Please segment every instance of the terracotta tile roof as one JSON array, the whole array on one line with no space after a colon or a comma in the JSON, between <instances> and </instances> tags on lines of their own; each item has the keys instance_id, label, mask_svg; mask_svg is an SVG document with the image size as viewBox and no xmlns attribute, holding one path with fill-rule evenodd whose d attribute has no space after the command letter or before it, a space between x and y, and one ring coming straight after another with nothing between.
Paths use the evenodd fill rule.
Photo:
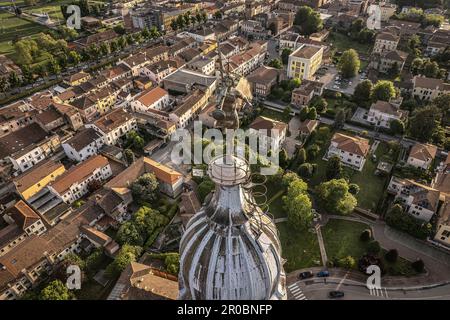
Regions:
<instances>
[{"instance_id":1,"label":"terracotta tile roof","mask_svg":"<svg viewBox=\"0 0 450 320\"><path fill-rule=\"evenodd\" d=\"M35 143L42 141L48 135L46 131L42 129L40 125L36 123L33 123L7 135L0 138L0 158L3 158L9 155L11 155Z\"/></svg>"},{"instance_id":2,"label":"terracotta tile roof","mask_svg":"<svg viewBox=\"0 0 450 320\"><path fill-rule=\"evenodd\" d=\"M45 177L50 175L60 169L65 167L59 162L50 159L39 163L35 166L21 175L17 177L13 180L16 187L19 192L23 192L33 185L40 181Z\"/></svg>"},{"instance_id":3,"label":"terracotta tile roof","mask_svg":"<svg viewBox=\"0 0 450 320\"><path fill-rule=\"evenodd\" d=\"M90 78L90 75L87 73L83 71L70 75L67 79L67 81L71 83L77 81L84 79Z\"/></svg>"},{"instance_id":4,"label":"terracotta tile roof","mask_svg":"<svg viewBox=\"0 0 450 320\"><path fill-rule=\"evenodd\" d=\"M51 123L57 120L62 118L62 115L54 108L49 107L47 110L40 112L35 116L38 121L45 126L46 125Z\"/></svg>"},{"instance_id":5,"label":"terracotta tile roof","mask_svg":"<svg viewBox=\"0 0 450 320\"><path fill-rule=\"evenodd\" d=\"M71 138L66 142L65 143L69 145L74 149L79 152L80 151L88 145L101 137L102 136L98 133L92 128L88 128L78 132Z\"/></svg>"},{"instance_id":6,"label":"terracotta tile roof","mask_svg":"<svg viewBox=\"0 0 450 320\"><path fill-rule=\"evenodd\" d=\"M60 194L64 193L75 183L79 183L83 181L93 173L96 169L104 167L108 165L109 163L107 158L101 155L94 155L86 160L72 167L50 184L50 186L54 189Z\"/></svg>"},{"instance_id":7,"label":"terracotta tile roof","mask_svg":"<svg viewBox=\"0 0 450 320\"><path fill-rule=\"evenodd\" d=\"M154 87L156 88L152 88L145 91L139 96L138 101L144 105L146 106L150 106L165 96L168 95L168 92L160 87Z\"/></svg>"},{"instance_id":8,"label":"terracotta tile roof","mask_svg":"<svg viewBox=\"0 0 450 320\"><path fill-rule=\"evenodd\" d=\"M249 82L260 83L264 83L266 84L274 82L280 74L280 70L270 67L265 66L261 66L255 70L249 75L248 74L247 79Z\"/></svg>"},{"instance_id":9,"label":"terracotta tile roof","mask_svg":"<svg viewBox=\"0 0 450 320\"><path fill-rule=\"evenodd\" d=\"M102 246L103 246L112 241L112 238L95 228L88 225L82 225L80 229L90 240Z\"/></svg>"},{"instance_id":10,"label":"terracotta tile roof","mask_svg":"<svg viewBox=\"0 0 450 320\"><path fill-rule=\"evenodd\" d=\"M431 78L419 76L415 76L413 79L414 87L424 88L428 89L437 90L450 90L450 84L446 84L442 79Z\"/></svg>"},{"instance_id":11,"label":"terracotta tile roof","mask_svg":"<svg viewBox=\"0 0 450 320\"><path fill-rule=\"evenodd\" d=\"M267 117L259 116L251 123L249 127L254 130L265 129L267 130L267 136L271 137L271 130L273 129L277 130L282 131L286 130L289 126L285 123L268 118Z\"/></svg>"},{"instance_id":12,"label":"terracotta tile roof","mask_svg":"<svg viewBox=\"0 0 450 320\"><path fill-rule=\"evenodd\" d=\"M178 181L182 178L182 174L178 172L171 168L157 162L147 157L142 157L137 160L130 166L111 179L110 181L105 184L105 187L115 190L122 188L128 188L135 180L141 176L146 173L154 173L157 179L161 181L172 185Z\"/></svg>"},{"instance_id":13,"label":"terracotta tile roof","mask_svg":"<svg viewBox=\"0 0 450 320\"><path fill-rule=\"evenodd\" d=\"M410 157L420 160L425 161L427 161L435 158L437 151L437 147L433 145L429 144L426 144L416 143L411 149L409 156Z\"/></svg>"},{"instance_id":14,"label":"terracotta tile roof","mask_svg":"<svg viewBox=\"0 0 450 320\"><path fill-rule=\"evenodd\" d=\"M365 157L370 149L369 140L363 138L350 136L339 133L335 133L331 141L337 143L337 148L355 154Z\"/></svg>"},{"instance_id":15,"label":"terracotta tile roof","mask_svg":"<svg viewBox=\"0 0 450 320\"><path fill-rule=\"evenodd\" d=\"M108 113L104 115L93 123L95 126L99 128L102 132L107 133L133 118L134 117L122 108L117 108Z\"/></svg>"},{"instance_id":16,"label":"terracotta tile roof","mask_svg":"<svg viewBox=\"0 0 450 320\"><path fill-rule=\"evenodd\" d=\"M40 219L40 217L36 214L32 208L27 205L24 201L20 200L15 204L12 208L8 209L8 212L18 226L22 228L24 230Z\"/></svg>"},{"instance_id":17,"label":"terracotta tile roof","mask_svg":"<svg viewBox=\"0 0 450 320\"><path fill-rule=\"evenodd\" d=\"M317 120L312 120L308 119L300 123L299 131L302 133L308 134L312 133L319 124L319 121Z\"/></svg>"},{"instance_id":18,"label":"terracotta tile roof","mask_svg":"<svg viewBox=\"0 0 450 320\"><path fill-rule=\"evenodd\" d=\"M390 32L382 32L377 35L376 40L382 40L389 41L398 42L400 38L396 35Z\"/></svg>"}]
</instances>

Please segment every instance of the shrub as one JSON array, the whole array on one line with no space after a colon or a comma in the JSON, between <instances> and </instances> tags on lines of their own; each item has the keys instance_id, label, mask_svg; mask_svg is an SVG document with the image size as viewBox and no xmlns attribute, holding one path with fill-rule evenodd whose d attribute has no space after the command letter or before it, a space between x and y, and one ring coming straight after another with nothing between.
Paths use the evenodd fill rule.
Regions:
<instances>
[{"instance_id":1,"label":"shrub","mask_svg":"<svg viewBox=\"0 0 450 320\"><path fill-rule=\"evenodd\" d=\"M357 184L353 183L352 183L350 184L349 185L349 192L354 195L358 194L360 190L360 188Z\"/></svg>"},{"instance_id":2,"label":"shrub","mask_svg":"<svg viewBox=\"0 0 450 320\"><path fill-rule=\"evenodd\" d=\"M338 261L339 266L343 268L350 269L354 268L356 266L356 262L354 258L351 256L347 256L342 258Z\"/></svg>"},{"instance_id":3,"label":"shrub","mask_svg":"<svg viewBox=\"0 0 450 320\"><path fill-rule=\"evenodd\" d=\"M372 231L370 229L365 229L361 234L360 236L360 240L366 242L370 241L372 238Z\"/></svg>"},{"instance_id":4,"label":"shrub","mask_svg":"<svg viewBox=\"0 0 450 320\"><path fill-rule=\"evenodd\" d=\"M380 245L378 241L377 241L374 240L369 243L367 248L368 252L368 253L373 254L377 254L379 253L381 249Z\"/></svg>"},{"instance_id":5,"label":"shrub","mask_svg":"<svg viewBox=\"0 0 450 320\"><path fill-rule=\"evenodd\" d=\"M387 261L391 263L395 263L397 261L398 257L398 251L395 249L390 249L385 255L386 262Z\"/></svg>"},{"instance_id":6,"label":"shrub","mask_svg":"<svg viewBox=\"0 0 450 320\"><path fill-rule=\"evenodd\" d=\"M416 272L420 273L424 272L424 262L420 259L419 259L415 261L411 264L411 266Z\"/></svg>"}]
</instances>

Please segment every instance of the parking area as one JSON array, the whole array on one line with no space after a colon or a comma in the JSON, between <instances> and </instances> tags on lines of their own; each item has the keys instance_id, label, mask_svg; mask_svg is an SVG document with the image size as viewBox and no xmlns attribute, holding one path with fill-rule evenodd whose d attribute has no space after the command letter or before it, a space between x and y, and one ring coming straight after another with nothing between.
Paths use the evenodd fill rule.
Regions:
<instances>
[{"instance_id":1,"label":"parking area","mask_svg":"<svg viewBox=\"0 0 450 320\"><path fill-rule=\"evenodd\" d=\"M352 95L353 94L358 83L368 78L364 72L350 79L344 79L340 76L338 71L334 65L323 65L316 73L316 80L321 82L325 84L325 88L334 91L340 92L344 94Z\"/></svg>"}]
</instances>

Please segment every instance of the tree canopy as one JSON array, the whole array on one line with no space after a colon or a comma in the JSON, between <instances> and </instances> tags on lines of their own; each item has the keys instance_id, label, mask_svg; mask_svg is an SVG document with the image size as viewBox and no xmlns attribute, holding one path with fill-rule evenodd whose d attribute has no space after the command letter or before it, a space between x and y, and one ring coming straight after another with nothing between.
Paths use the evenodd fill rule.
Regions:
<instances>
[{"instance_id":1,"label":"tree canopy","mask_svg":"<svg viewBox=\"0 0 450 320\"><path fill-rule=\"evenodd\" d=\"M357 200L349 191L349 185L346 180L341 178L342 179L335 179L325 182L324 182L317 187L318 196L321 201L324 208L331 213L344 215L348 215L353 211L357 204Z\"/></svg>"}]
</instances>

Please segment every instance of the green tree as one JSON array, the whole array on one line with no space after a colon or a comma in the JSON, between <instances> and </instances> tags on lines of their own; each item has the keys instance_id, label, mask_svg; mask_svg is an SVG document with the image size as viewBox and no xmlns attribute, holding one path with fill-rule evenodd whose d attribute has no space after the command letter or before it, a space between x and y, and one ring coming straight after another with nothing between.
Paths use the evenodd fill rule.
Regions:
<instances>
[{"instance_id":1,"label":"green tree","mask_svg":"<svg viewBox=\"0 0 450 320\"><path fill-rule=\"evenodd\" d=\"M299 117L302 122L306 120L307 118L308 120L309 110L308 106L305 106L300 110Z\"/></svg>"},{"instance_id":2,"label":"green tree","mask_svg":"<svg viewBox=\"0 0 450 320\"><path fill-rule=\"evenodd\" d=\"M85 267L88 273L93 274L97 272L101 265L104 257L103 255L102 248L101 250L100 248L95 250L86 258L85 263Z\"/></svg>"},{"instance_id":3,"label":"green tree","mask_svg":"<svg viewBox=\"0 0 450 320\"><path fill-rule=\"evenodd\" d=\"M312 164L308 163L304 163L299 166L298 173L301 177L308 179L312 177L313 175L314 169Z\"/></svg>"},{"instance_id":4,"label":"green tree","mask_svg":"<svg viewBox=\"0 0 450 320\"><path fill-rule=\"evenodd\" d=\"M168 272L174 275L178 275L180 266L179 260L180 262L180 255L177 253L168 253L166 256L164 261L166 268Z\"/></svg>"},{"instance_id":5,"label":"green tree","mask_svg":"<svg viewBox=\"0 0 450 320\"><path fill-rule=\"evenodd\" d=\"M209 194L214 190L215 186L214 182L213 181L209 179L205 179L204 181L199 184L198 189L199 197L201 202L203 202L208 195Z\"/></svg>"},{"instance_id":6,"label":"green tree","mask_svg":"<svg viewBox=\"0 0 450 320\"><path fill-rule=\"evenodd\" d=\"M440 109L445 119L447 124L450 122L450 93L445 93L447 94L442 94L435 98L432 102L436 107Z\"/></svg>"},{"instance_id":7,"label":"green tree","mask_svg":"<svg viewBox=\"0 0 450 320\"><path fill-rule=\"evenodd\" d=\"M367 229L363 230L363 231L360 236L360 240L364 242L367 242L371 240L372 238L372 230L370 229Z\"/></svg>"},{"instance_id":8,"label":"green tree","mask_svg":"<svg viewBox=\"0 0 450 320\"><path fill-rule=\"evenodd\" d=\"M436 130L437 130L442 117L441 112L436 106L432 105L417 109L412 113L414 114L410 117L409 124L409 131L411 136L422 141L429 141Z\"/></svg>"},{"instance_id":9,"label":"green tree","mask_svg":"<svg viewBox=\"0 0 450 320\"><path fill-rule=\"evenodd\" d=\"M333 156L328 159L328 160L326 168L326 176L327 180L336 179L337 179L341 178L343 170L341 160L338 156Z\"/></svg>"},{"instance_id":10,"label":"green tree","mask_svg":"<svg viewBox=\"0 0 450 320\"><path fill-rule=\"evenodd\" d=\"M349 192L354 195L357 195L359 193L360 189L360 188L357 184L353 183L350 183L349 186Z\"/></svg>"},{"instance_id":11,"label":"green tree","mask_svg":"<svg viewBox=\"0 0 450 320\"><path fill-rule=\"evenodd\" d=\"M145 173L135 181L131 185L131 190L133 198L134 199L139 202L146 202L150 203L150 202L154 201L156 195L156 191L158 187L158 181L153 173Z\"/></svg>"},{"instance_id":12,"label":"green tree","mask_svg":"<svg viewBox=\"0 0 450 320\"><path fill-rule=\"evenodd\" d=\"M288 48L284 48L282 51L281 55L282 63L285 65L289 64L288 63L290 54L293 52L292 49Z\"/></svg>"},{"instance_id":13,"label":"green tree","mask_svg":"<svg viewBox=\"0 0 450 320\"><path fill-rule=\"evenodd\" d=\"M346 114L345 109L341 108L339 108L336 113L333 126L338 129L341 128L343 128L346 120Z\"/></svg>"},{"instance_id":14,"label":"green tree","mask_svg":"<svg viewBox=\"0 0 450 320\"><path fill-rule=\"evenodd\" d=\"M135 155L131 149L125 149L124 152L124 156L126 161L128 165L132 165L130 164L134 163L135 159Z\"/></svg>"},{"instance_id":15,"label":"green tree","mask_svg":"<svg viewBox=\"0 0 450 320\"><path fill-rule=\"evenodd\" d=\"M344 179L334 179L329 181L321 183L317 188L318 197L321 200L324 207L328 212L337 214L346 215L350 214L353 211L357 204L357 200L349 191L349 187L348 182Z\"/></svg>"},{"instance_id":16,"label":"green tree","mask_svg":"<svg viewBox=\"0 0 450 320\"><path fill-rule=\"evenodd\" d=\"M69 300L73 299L73 295L72 294L64 284L59 280L55 280L51 282L43 289L42 290L39 295L39 300Z\"/></svg>"},{"instance_id":17,"label":"green tree","mask_svg":"<svg viewBox=\"0 0 450 320\"><path fill-rule=\"evenodd\" d=\"M279 166L285 170L288 165L289 161L288 156L286 149L282 148L281 148L279 152Z\"/></svg>"},{"instance_id":18,"label":"green tree","mask_svg":"<svg viewBox=\"0 0 450 320\"><path fill-rule=\"evenodd\" d=\"M371 81L367 79L359 83L358 84L355 88L354 94L353 97L356 102L366 107L368 107L370 103L371 94L372 94L373 85Z\"/></svg>"},{"instance_id":19,"label":"green tree","mask_svg":"<svg viewBox=\"0 0 450 320\"><path fill-rule=\"evenodd\" d=\"M273 59L269 62L269 66L277 69L282 69L282 62L278 59Z\"/></svg>"},{"instance_id":20,"label":"green tree","mask_svg":"<svg viewBox=\"0 0 450 320\"><path fill-rule=\"evenodd\" d=\"M317 112L315 107L311 107L313 108L309 108L308 115L309 116L307 116L309 120L316 120L317 116ZM306 106L305 108L307 108Z\"/></svg>"},{"instance_id":21,"label":"green tree","mask_svg":"<svg viewBox=\"0 0 450 320\"><path fill-rule=\"evenodd\" d=\"M138 246L131 246L126 244L122 246L122 247L112 263L110 263L106 269L106 273L109 277L114 278L118 276L131 262L137 261L138 257L142 254L142 248Z\"/></svg>"},{"instance_id":22,"label":"green tree","mask_svg":"<svg viewBox=\"0 0 450 320\"><path fill-rule=\"evenodd\" d=\"M145 144L145 141L142 136L141 136L134 130L132 130L127 134L126 139L126 144L129 148L130 147L135 150L142 150Z\"/></svg>"},{"instance_id":23,"label":"green tree","mask_svg":"<svg viewBox=\"0 0 450 320\"><path fill-rule=\"evenodd\" d=\"M396 119L392 119L389 123L391 133L395 135L401 135L403 134L405 130L405 126L403 122L403 121Z\"/></svg>"},{"instance_id":24,"label":"green tree","mask_svg":"<svg viewBox=\"0 0 450 320\"><path fill-rule=\"evenodd\" d=\"M346 269L351 269L355 268L356 264L356 263L355 259L351 256L347 256L342 258L338 261L339 266Z\"/></svg>"},{"instance_id":25,"label":"green tree","mask_svg":"<svg viewBox=\"0 0 450 320\"><path fill-rule=\"evenodd\" d=\"M423 75L425 75L427 77L433 78L437 78L440 72L439 64L435 61L432 61L428 60L424 62L422 69Z\"/></svg>"},{"instance_id":26,"label":"green tree","mask_svg":"<svg viewBox=\"0 0 450 320\"><path fill-rule=\"evenodd\" d=\"M117 240L121 245L126 244L133 245L142 246L144 242L144 240L140 231L132 221L128 221L123 224L120 227L117 233Z\"/></svg>"},{"instance_id":27,"label":"green tree","mask_svg":"<svg viewBox=\"0 0 450 320\"><path fill-rule=\"evenodd\" d=\"M425 266L423 260L419 259L411 263L411 267L417 272L419 273L423 273L425 268L424 268Z\"/></svg>"},{"instance_id":28,"label":"green tree","mask_svg":"<svg viewBox=\"0 0 450 320\"><path fill-rule=\"evenodd\" d=\"M323 29L323 23L319 13L315 11L310 7L306 6L301 6L295 15L294 24L300 27L301 34L308 36Z\"/></svg>"},{"instance_id":29,"label":"green tree","mask_svg":"<svg viewBox=\"0 0 450 320\"><path fill-rule=\"evenodd\" d=\"M307 185L304 181L297 177L297 178L290 182L288 187L286 196L283 196L283 200L285 209L287 211L289 223L291 223L297 230L301 230L310 226L312 222L313 217L312 210L312 204L307 193Z\"/></svg>"},{"instance_id":30,"label":"green tree","mask_svg":"<svg viewBox=\"0 0 450 320\"><path fill-rule=\"evenodd\" d=\"M357 75L358 72L360 68L360 62L358 53L354 49L350 49L348 50L343 52L338 64L338 68L344 78L351 78Z\"/></svg>"},{"instance_id":31,"label":"green tree","mask_svg":"<svg viewBox=\"0 0 450 320\"><path fill-rule=\"evenodd\" d=\"M381 251L381 247L378 241L372 240L373 241L369 242L367 249L368 253L373 254L377 254Z\"/></svg>"},{"instance_id":32,"label":"green tree","mask_svg":"<svg viewBox=\"0 0 450 320\"><path fill-rule=\"evenodd\" d=\"M383 80L379 80L375 85L372 92L372 100L375 101L381 100L384 101L388 101L396 96L396 91L394 85L391 81Z\"/></svg>"}]
</instances>

